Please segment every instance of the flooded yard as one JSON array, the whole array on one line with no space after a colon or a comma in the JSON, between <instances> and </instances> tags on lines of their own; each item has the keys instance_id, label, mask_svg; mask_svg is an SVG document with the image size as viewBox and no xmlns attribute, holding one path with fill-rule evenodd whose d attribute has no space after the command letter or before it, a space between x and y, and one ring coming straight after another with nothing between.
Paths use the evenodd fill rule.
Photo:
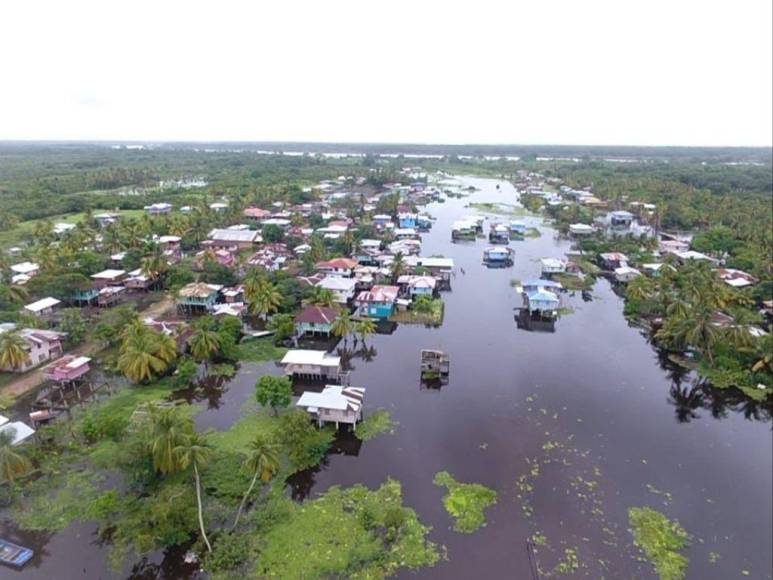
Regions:
<instances>
[{"instance_id":1,"label":"flooded yard","mask_svg":"<svg viewBox=\"0 0 773 580\"><path fill-rule=\"evenodd\" d=\"M563 297L568 313L558 318L553 332L520 330L516 320L521 299L510 281L540 277L540 257L563 257L570 247L537 217L521 217L542 236L511 243L516 259L511 268L488 269L481 263L486 241L451 243L451 224L462 216L477 213L467 203L516 203L513 186L501 180L463 179L479 189L470 196L432 204L426 208L437 219L431 232L423 235L422 255L453 257L456 272L446 293L444 323L438 328L401 324L391 333L368 337L369 354L352 358L351 385L366 387L366 415L384 407L398 425L394 432L363 443L343 435L320 468L295 475L288 483L297 500L323 492L331 486L362 483L374 489L389 477L401 481L405 500L432 529L429 539L447 547L447 559L417 573L403 572L400 577L443 578L531 578L527 539L537 538L536 557L542 570L575 577L653 578L651 564L639 561L628 528L628 507L650 506L679 521L690 534L688 578L770 578L773 496L773 452L768 411L694 386L694 377L664 367L656 350L622 315L623 303L606 280L600 278L587 301L578 293ZM3 568L0 578L105 578L114 576L89 524L78 524L53 534L19 534L6 523L0 535L37 549L36 560L21 573ZM245 363L235 378L204 393L196 420L199 429L227 430L254 397L254 383L261 374L280 372L274 364ZM458 533L441 503L445 490L432 483L436 473L447 470L458 481L480 483L499 492L496 504L487 511L487 525L471 535ZM450 355L450 379L442 388L428 388L420 383L420 349L441 349ZM178 551L123 572L137 578L189 578ZM493 221L507 221L507 215L490 214L483 231Z\"/></svg>"}]
</instances>

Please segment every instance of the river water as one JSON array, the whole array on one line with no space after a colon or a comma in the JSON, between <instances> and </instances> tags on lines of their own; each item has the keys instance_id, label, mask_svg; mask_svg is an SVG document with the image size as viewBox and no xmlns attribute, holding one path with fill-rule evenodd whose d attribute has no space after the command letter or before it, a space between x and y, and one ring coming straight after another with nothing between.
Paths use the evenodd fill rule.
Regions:
<instances>
[{"instance_id":1,"label":"river water","mask_svg":"<svg viewBox=\"0 0 773 580\"><path fill-rule=\"evenodd\" d=\"M637 560L627 528L627 509L647 505L679 520L692 536L688 578L719 579L742 577L771 578L771 546L773 542L773 450L769 411L695 385L694 379L668 367L642 333L622 317L623 302L601 278L587 301L578 294L564 297L565 305L574 311L557 320L553 333L518 329L515 318L520 299L509 281L540 277L539 257L562 257L570 246L537 218L526 218L543 233L539 238L510 243L516 253L513 268L487 269L481 264L485 242L450 243L451 223L475 211L465 207L469 202L516 202L517 196L509 182L464 177L464 183L479 188L472 196L431 204L427 209L437 220L431 232L423 236L422 254L452 256L457 264L451 292L444 292L445 318L440 328L401 324L392 334L369 336L370 360L352 359L351 385L366 387L366 412L385 407L398 424L393 435L385 434L361 445L344 436L320 468L292 477L290 490L295 498L312 497L333 485L362 483L374 488L390 477L401 481L405 500L432 529L430 539L447 547L447 557L432 568L398 574L407 578L532 578L525 541L535 534L546 537L547 545L537 547L536 558L542 570L550 571L570 549L576 552L579 566L571 577L655 578L650 565ZM20 534L6 524L3 535L40 549L40 555L22 573L1 569L0 577L49 578L114 578L105 560L106 550L95 542L93 526L81 522L55 534ZM470 535L457 533L441 502L445 491L432 483L435 473L446 469L459 481L481 483L498 491L498 503L487 511L487 526ZM226 429L238 416L243 403L253 396L256 377L263 372L278 372L275 366L247 364L197 419L200 428ZM451 380L440 388L421 387L419 375L419 349L440 348L451 355ZM179 552L149 558L140 569L127 568L121 576L179 578L188 575L179 565Z\"/></svg>"}]
</instances>

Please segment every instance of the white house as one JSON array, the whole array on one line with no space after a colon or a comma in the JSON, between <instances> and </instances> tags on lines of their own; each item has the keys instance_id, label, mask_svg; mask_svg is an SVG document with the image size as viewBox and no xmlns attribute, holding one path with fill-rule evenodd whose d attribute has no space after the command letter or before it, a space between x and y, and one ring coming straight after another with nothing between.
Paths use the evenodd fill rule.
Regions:
<instances>
[{"instance_id":1,"label":"white house","mask_svg":"<svg viewBox=\"0 0 773 580\"><path fill-rule=\"evenodd\" d=\"M356 427L356 423L362 419L362 409L364 402L365 388L331 385L327 385L321 393L305 391L299 399L296 406L305 410L317 421L319 426L326 422L334 422L337 428L340 423L350 424Z\"/></svg>"},{"instance_id":2,"label":"white house","mask_svg":"<svg viewBox=\"0 0 773 580\"><path fill-rule=\"evenodd\" d=\"M286 375L296 375L314 377L322 377L332 379L337 379L341 371L341 364L340 357L335 355L330 354L325 351L297 349L290 349L279 363L284 367Z\"/></svg>"},{"instance_id":3,"label":"white house","mask_svg":"<svg viewBox=\"0 0 773 580\"><path fill-rule=\"evenodd\" d=\"M339 276L327 276L315 285L319 287L329 289L334 293L336 301L337 303L345 304L354 298L357 280L353 278L347 278Z\"/></svg>"},{"instance_id":4,"label":"white house","mask_svg":"<svg viewBox=\"0 0 773 580\"><path fill-rule=\"evenodd\" d=\"M32 303L25 306L24 310L37 316L41 316L52 313L55 307L61 303L61 301L52 297L47 297Z\"/></svg>"}]
</instances>

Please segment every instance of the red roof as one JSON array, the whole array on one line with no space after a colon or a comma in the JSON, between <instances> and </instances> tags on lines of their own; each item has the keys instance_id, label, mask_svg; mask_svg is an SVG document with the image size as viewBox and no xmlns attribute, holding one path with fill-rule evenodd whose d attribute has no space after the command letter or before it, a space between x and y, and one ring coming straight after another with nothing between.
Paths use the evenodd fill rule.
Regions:
<instances>
[{"instance_id":1,"label":"red roof","mask_svg":"<svg viewBox=\"0 0 773 580\"><path fill-rule=\"evenodd\" d=\"M302 322L316 324L329 324L333 322L338 315L338 311L334 308L313 305L305 307L295 318L295 322Z\"/></svg>"},{"instance_id":2,"label":"red roof","mask_svg":"<svg viewBox=\"0 0 773 580\"><path fill-rule=\"evenodd\" d=\"M336 258L327 261L319 262L316 265L317 268L339 269L351 269L357 266L357 261L349 258L340 257L342 258Z\"/></svg>"},{"instance_id":3,"label":"red roof","mask_svg":"<svg viewBox=\"0 0 773 580\"><path fill-rule=\"evenodd\" d=\"M357 297L355 301L357 303L369 303L373 302L384 303L391 303L396 300L399 292L399 286L374 285L370 291L362 291Z\"/></svg>"},{"instance_id":4,"label":"red roof","mask_svg":"<svg viewBox=\"0 0 773 580\"><path fill-rule=\"evenodd\" d=\"M271 212L263 209L252 207L250 207L243 210L243 216L250 217L259 219L267 217L271 215Z\"/></svg>"}]
</instances>

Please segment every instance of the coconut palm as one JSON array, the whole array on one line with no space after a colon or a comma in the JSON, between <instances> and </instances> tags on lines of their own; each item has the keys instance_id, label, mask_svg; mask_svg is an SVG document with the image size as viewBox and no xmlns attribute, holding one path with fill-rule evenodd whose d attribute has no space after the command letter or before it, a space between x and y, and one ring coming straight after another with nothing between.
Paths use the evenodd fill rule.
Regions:
<instances>
[{"instance_id":1,"label":"coconut palm","mask_svg":"<svg viewBox=\"0 0 773 580\"><path fill-rule=\"evenodd\" d=\"M767 334L756 341L755 358L757 359L752 368L752 372L762 372L773 373L773 335Z\"/></svg>"},{"instance_id":2,"label":"coconut palm","mask_svg":"<svg viewBox=\"0 0 773 580\"><path fill-rule=\"evenodd\" d=\"M150 422L150 452L154 468L158 472L164 474L173 474L183 469L176 450L185 443L185 438L193 428L191 420L183 416L176 407L165 407L149 406Z\"/></svg>"},{"instance_id":3,"label":"coconut palm","mask_svg":"<svg viewBox=\"0 0 773 580\"><path fill-rule=\"evenodd\" d=\"M724 328L722 334L736 350L748 352L753 350L755 345L755 340L748 325L740 324L734 324Z\"/></svg>"},{"instance_id":4,"label":"coconut palm","mask_svg":"<svg viewBox=\"0 0 773 580\"><path fill-rule=\"evenodd\" d=\"M245 296L248 302L248 308L251 314L257 314L265 319L270 314L277 311L282 302L282 295L276 286L266 279L263 278L258 280L250 287L245 287Z\"/></svg>"},{"instance_id":5,"label":"coconut palm","mask_svg":"<svg viewBox=\"0 0 773 580\"><path fill-rule=\"evenodd\" d=\"M189 340L192 355L196 360L201 361L207 364L211 357L219 351L222 345L221 337L213 328L202 327L197 328Z\"/></svg>"},{"instance_id":6,"label":"coconut palm","mask_svg":"<svg viewBox=\"0 0 773 580\"><path fill-rule=\"evenodd\" d=\"M20 477L28 473L32 467L30 460L23 454L17 451L13 444L16 430L8 429L0 433L0 481L7 483L12 486L16 478Z\"/></svg>"},{"instance_id":7,"label":"coconut palm","mask_svg":"<svg viewBox=\"0 0 773 580\"><path fill-rule=\"evenodd\" d=\"M398 252L394 257L394 259L390 267L392 282L396 283L398 278L405 273L405 267L404 258L402 252Z\"/></svg>"},{"instance_id":8,"label":"coconut palm","mask_svg":"<svg viewBox=\"0 0 773 580\"><path fill-rule=\"evenodd\" d=\"M199 468L204 466L208 461L212 453L212 448L205 435L192 431L184 436L182 444L175 448L175 455L181 469L185 469L191 465L193 469L198 511L198 517L201 534L209 552L212 552L212 548L207 536L204 525Z\"/></svg>"},{"instance_id":9,"label":"coconut palm","mask_svg":"<svg viewBox=\"0 0 773 580\"><path fill-rule=\"evenodd\" d=\"M655 286L652 280L644 276L636 276L628 285L626 291L627 296L631 299L640 300L645 300L651 297L655 290Z\"/></svg>"},{"instance_id":10,"label":"coconut palm","mask_svg":"<svg viewBox=\"0 0 773 580\"><path fill-rule=\"evenodd\" d=\"M25 339L16 332L8 331L0 334L0 368L15 370L23 367L30 359L30 355L28 351L28 345Z\"/></svg>"},{"instance_id":11,"label":"coconut palm","mask_svg":"<svg viewBox=\"0 0 773 580\"><path fill-rule=\"evenodd\" d=\"M167 269L168 265L166 259L160 251L157 249L144 257L143 257L140 265L141 273L151 279L155 279L164 273Z\"/></svg>"},{"instance_id":12,"label":"coconut palm","mask_svg":"<svg viewBox=\"0 0 773 580\"><path fill-rule=\"evenodd\" d=\"M348 337L354 330L354 323L349 312L347 311L342 311L333 322L331 326L331 331L333 335L344 339L344 347L346 347Z\"/></svg>"},{"instance_id":13,"label":"coconut palm","mask_svg":"<svg viewBox=\"0 0 773 580\"><path fill-rule=\"evenodd\" d=\"M129 325L124 331L117 366L126 377L135 382L146 381L167 370L170 364L176 356L176 345L173 339L169 336L146 327L137 321Z\"/></svg>"},{"instance_id":14,"label":"coconut palm","mask_svg":"<svg viewBox=\"0 0 773 580\"><path fill-rule=\"evenodd\" d=\"M261 435L257 435L249 444L249 453L242 465L244 469L253 475L251 482L242 500L236 515L232 529L237 526L243 510L256 482L259 476L264 483L269 481L275 474L278 470L280 465L279 454L280 445L275 442L271 439Z\"/></svg>"},{"instance_id":15,"label":"coconut palm","mask_svg":"<svg viewBox=\"0 0 773 580\"><path fill-rule=\"evenodd\" d=\"M336 304L336 294L330 289L317 286L313 286L309 292L306 301L308 304L325 307L334 307Z\"/></svg>"},{"instance_id":16,"label":"coconut palm","mask_svg":"<svg viewBox=\"0 0 773 580\"><path fill-rule=\"evenodd\" d=\"M376 332L376 325L373 319L369 318L365 318L358 321L355 326L355 332L359 334L362 340L364 346L366 338Z\"/></svg>"}]
</instances>

